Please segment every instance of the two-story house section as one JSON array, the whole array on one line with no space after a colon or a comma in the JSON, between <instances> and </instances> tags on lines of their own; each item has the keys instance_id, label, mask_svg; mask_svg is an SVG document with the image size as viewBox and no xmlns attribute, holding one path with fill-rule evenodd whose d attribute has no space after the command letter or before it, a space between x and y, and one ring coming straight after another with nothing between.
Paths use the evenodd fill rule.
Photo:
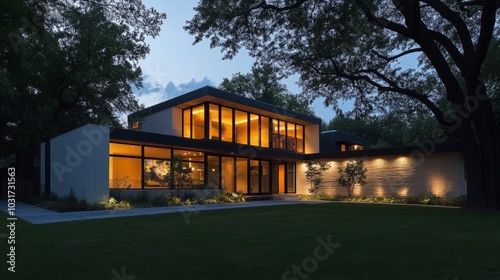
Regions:
<instances>
[{"instance_id":1,"label":"two-story house section","mask_svg":"<svg viewBox=\"0 0 500 280\"><path fill-rule=\"evenodd\" d=\"M205 87L145 109L144 111L129 116L130 130L114 134L129 135L125 137L113 137L111 132L110 155L110 189L117 188L145 189L174 188L222 188L228 191L257 194L296 193L296 162L303 159L305 154L319 153L319 132L321 119L301 114L268 104L210 87ZM179 168L173 164L180 165L184 173L177 176L170 175Z\"/></svg>"},{"instance_id":2,"label":"two-story house section","mask_svg":"<svg viewBox=\"0 0 500 280\"><path fill-rule=\"evenodd\" d=\"M137 195L145 192L151 197L166 193L173 193L211 189L255 195L286 194L309 194L311 183L306 174L308 160L327 162L332 166L326 173L319 192L327 194L342 195L346 192L337 183L339 168L345 167L348 161L364 158L368 171L367 187L356 188L354 195L377 196L395 195L404 196L427 193L439 196L459 196L466 193L466 183L461 148L456 145L436 145L430 153L426 146L402 147L370 150L367 140L334 131L320 132L320 119L247 98L210 87L204 87L145 109L129 116L129 129L123 129L89 124L60 135L41 144L40 180L41 192L47 194L54 193L63 196L73 191L77 197L95 203L108 199L111 191L119 191L123 195Z\"/></svg>"}]
</instances>

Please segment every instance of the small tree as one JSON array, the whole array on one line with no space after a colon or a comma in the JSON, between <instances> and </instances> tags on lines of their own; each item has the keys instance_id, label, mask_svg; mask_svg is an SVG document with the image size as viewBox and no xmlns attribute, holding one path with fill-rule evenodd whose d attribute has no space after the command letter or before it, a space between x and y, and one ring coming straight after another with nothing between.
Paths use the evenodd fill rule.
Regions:
<instances>
[{"instance_id":1,"label":"small tree","mask_svg":"<svg viewBox=\"0 0 500 280\"><path fill-rule=\"evenodd\" d=\"M331 166L329 163L326 163L318 161L307 161L306 164L307 169L306 172L306 179L311 182L311 187L309 190L310 193L315 194L323 178L322 179L323 172L329 170Z\"/></svg>"},{"instance_id":2,"label":"small tree","mask_svg":"<svg viewBox=\"0 0 500 280\"><path fill-rule=\"evenodd\" d=\"M367 170L364 165L364 158L361 158L355 161L349 161L346 165L345 169L339 167L339 172L340 176L338 180L340 186L345 187L347 191L348 196L351 197L354 189L357 183L362 186L366 184L366 172Z\"/></svg>"}]
</instances>

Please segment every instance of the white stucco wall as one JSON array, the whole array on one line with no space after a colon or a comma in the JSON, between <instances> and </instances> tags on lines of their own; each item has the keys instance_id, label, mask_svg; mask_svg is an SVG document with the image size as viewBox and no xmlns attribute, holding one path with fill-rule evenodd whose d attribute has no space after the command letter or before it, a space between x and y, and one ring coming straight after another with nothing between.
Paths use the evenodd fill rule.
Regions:
<instances>
[{"instance_id":1,"label":"white stucco wall","mask_svg":"<svg viewBox=\"0 0 500 280\"><path fill-rule=\"evenodd\" d=\"M458 197L466 194L466 189L464 179L463 158L461 153L455 152L448 153L437 153L421 158L415 158L408 155L397 156L393 155L370 157L365 158L365 165L367 169L366 177L367 185L355 188L354 195L361 196L412 196L421 193L443 197ZM323 174L323 180L319 189L319 194L338 195L347 195L345 188L339 186L338 181L339 174L338 169L340 167L345 168L346 164L349 160L357 160L353 157L352 159L330 160L322 160L331 164L331 168ZM309 194L310 183L305 177L306 168L305 163L297 163L297 193L302 194Z\"/></svg>"},{"instance_id":2,"label":"white stucco wall","mask_svg":"<svg viewBox=\"0 0 500 280\"><path fill-rule=\"evenodd\" d=\"M141 121L141 126L140 130L142 131L163 134L177 136L182 136L182 109L173 107L147 116Z\"/></svg>"},{"instance_id":3,"label":"white stucco wall","mask_svg":"<svg viewBox=\"0 0 500 280\"><path fill-rule=\"evenodd\" d=\"M84 199L90 203L98 203L108 198L109 194L108 181L109 159L109 127L93 125L86 125L79 128L52 139L50 145L50 186L51 192L63 196L69 194L72 188L79 199ZM43 160L41 163L41 171L45 169Z\"/></svg>"}]
</instances>

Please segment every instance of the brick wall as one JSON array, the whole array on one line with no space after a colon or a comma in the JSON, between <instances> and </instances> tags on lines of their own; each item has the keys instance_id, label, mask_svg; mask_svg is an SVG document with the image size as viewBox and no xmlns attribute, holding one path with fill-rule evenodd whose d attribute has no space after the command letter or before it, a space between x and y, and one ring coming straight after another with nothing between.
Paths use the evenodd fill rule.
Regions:
<instances>
[{"instance_id":1,"label":"brick wall","mask_svg":"<svg viewBox=\"0 0 500 280\"><path fill-rule=\"evenodd\" d=\"M465 185L462 154L458 152L449 152L445 153L436 153L425 157L423 161L419 158L415 159L407 155L394 155L365 157L365 165L367 169L367 184L362 187L356 187L354 191L354 195L359 196L410 196L422 193L429 195L433 195L444 197L457 197L465 194ZM345 188L340 187L337 180L339 176L338 170L339 166L344 168L349 160L354 160L358 158L349 158L343 159L322 160L331 164L331 168L323 174L323 181L320 186L318 193L332 195L347 195ZM306 181L305 174L306 168L304 163L297 163L297 194L309 194L310 182Z\"/></svg>"}]
</instances>

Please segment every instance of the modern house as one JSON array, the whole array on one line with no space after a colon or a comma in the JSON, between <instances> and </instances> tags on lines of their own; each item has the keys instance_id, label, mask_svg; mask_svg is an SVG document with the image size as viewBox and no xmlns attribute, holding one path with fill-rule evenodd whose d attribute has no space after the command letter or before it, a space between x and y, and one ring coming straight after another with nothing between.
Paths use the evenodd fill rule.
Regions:
<instances>
[{"instance_id":1,"label":"modern house","mask_svg":"<svg viewBox=\"0 0 500 280\"><path fill-rule=\"evenodd\" d=\"M310 184L305 177L305 160L319 160L331 162L333 166L326 174L321 191L328 193L344 193L335 185L338 168L350 160L365 156L368 169L368 185L357 191L358 195L410 195L425 191L442 196L459 196L465 193L465 185L462 155L458 147L436 145L431 153L424 153L417 147L400 149L368 150L369 144L358 138L336 133L320 133L321 119L305 115L210 87L204 87L150 107L141 112L129 116L130 129L120 129L94 125L86 125L41 144L41 178L42 192L64 195L73 190L77 196L91 202L98 202L108 198L111 189L131 194L145 191L152 195L179 190L220 189L254 195L286 193L307 194Z\"/></svg>"}]
</instances>

